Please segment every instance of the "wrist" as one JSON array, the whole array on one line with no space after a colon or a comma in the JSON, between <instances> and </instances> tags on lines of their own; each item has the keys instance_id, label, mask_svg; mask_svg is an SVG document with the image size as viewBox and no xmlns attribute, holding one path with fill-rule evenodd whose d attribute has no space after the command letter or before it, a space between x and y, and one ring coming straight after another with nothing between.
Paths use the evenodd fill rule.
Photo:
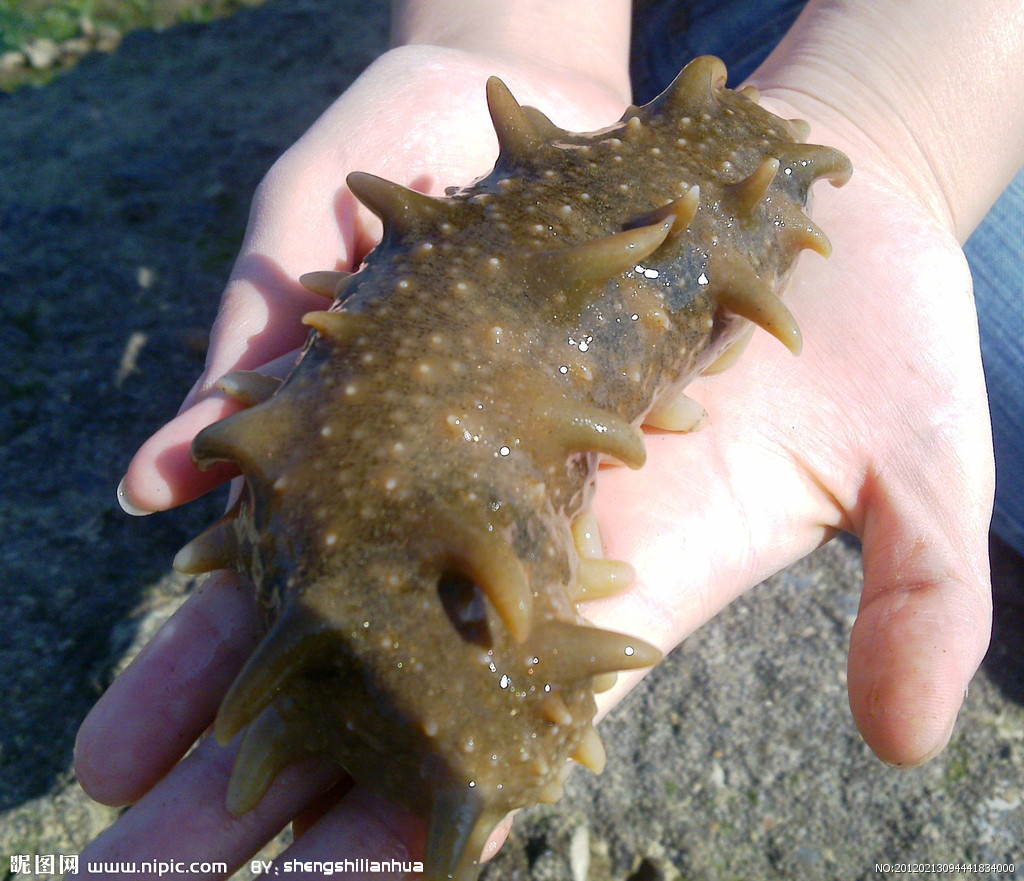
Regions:
<instances>
[{"instance_id":1,"label":"wrist","mask_svg":"<svg viewBox=\"0 0 1024 881\"><path fill-rule=\"evenodd\" d=\"M941 223L963 242L1019 168L1024 151L1024 95L1013 87L1024 75L1024 11L1016 0L981 0L968 17L956 0L913 0L895 5L812 0L787 36L752 79L768 97L788 103L815 124L848 140L834 144L849 152L856 168L912 194Z\"/></svg>"},{"instance_id":2,"label":"wrist","mask_svg":"<svg viewBox=\"0 0 1024 881\"><path fill-rule=\"evenodd\" d=\"M391 46L429 45L455 49L493 58L498 61L575 76L600 84L606 90L628 104L630 97L628 65L630 37L630 0L563 0L555 4L547 0L394 0L392 7Z\"/></svg>"}]
</instances>

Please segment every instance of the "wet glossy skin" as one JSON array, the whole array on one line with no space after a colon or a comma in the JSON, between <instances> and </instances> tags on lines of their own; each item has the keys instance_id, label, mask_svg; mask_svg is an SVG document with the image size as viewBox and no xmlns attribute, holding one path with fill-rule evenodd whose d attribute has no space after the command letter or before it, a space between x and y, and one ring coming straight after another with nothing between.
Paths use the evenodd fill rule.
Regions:
<instances>
[{"instance_id":1,"label":"wet glossy skin","mask_svg":"<svg viewBox=\"0 0 1024 881\"><path fill-rule=\"evenodd\" d=\"M800 211L815 178L846 179L849 162L834 150L797 143L800 127L761 110L749 96L724 89L725 70L716 59L697 59L660 98L591 136L564 132L534 110L522 109L496 80L487 89L502 154L488 177L444 199L429 198L365 174L350 177L352 191L384 220L384 239L353 277L316 273L310 283L338 296L329 310L305 317L315 331L300 363L280 390L241 376L232 381L239 396L266 400L202 432L192 448L197 461L234 460L247 477L247 492L230 516L183 551L177 563L191 572L229 565L251 578L273 626L225 699L217 720L217 737L227 740L248 724L228 796L237 814L254 807L279 768L307 754L323 754L429 820L426 878L475 879L477 857L493 825L510 809L558 799L573 759L600 771L604 756L592 724L595 691L614 670L650 666L660 655L641 640L590 628L575 608L584 591L603 593L629 585L621 563L581 558L570 526L587 511L600 456L643 465L643 417L665 425L664 404L716 358L750 319L799 350L797 326L776 295L801 247L828 253L827 240Z\"/></svg>"}]
</instances>

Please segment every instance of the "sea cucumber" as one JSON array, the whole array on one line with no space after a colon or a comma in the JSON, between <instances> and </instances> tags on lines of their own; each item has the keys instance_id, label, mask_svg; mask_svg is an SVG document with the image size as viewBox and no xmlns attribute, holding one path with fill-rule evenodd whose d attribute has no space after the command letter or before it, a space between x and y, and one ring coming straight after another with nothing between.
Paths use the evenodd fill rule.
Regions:
<instances>
[{"instance_id":1,"label":"sea cucumber","mask_svg":"<svg viewBox=\"0 0 1024 881\"><path fill-rule=\"evenodd\" d=\"M571 133L516 101L499 79L489 80L486 94L500 149L494 171L470 186L436 199L362 172L347 178L352 193L383 220L383 240L355 273L311 272L302 281L334 302L302 319L312 330L300 359L284 383L252 373L229 374L220 385L248 407L200 432L191 449L200 466L228 459L245 475L245 492L225 517L179 552L175 566L189 572L234 568L253 582L269 631L224 698L214 728L223 743L245 730L226 798L236 815L254 808L280 768L306 755L327 756L359 780L422 816L428 827L425 878L472 881L491 828L511 809L559 799L573 760L601 772L605 754L593 724L595 691L608 687L616 671L656 664L660 652L637 637L595 629L580 615L578 602L629 587L629 565L603 558L588 537L598 461L606 456L638 469L646 458L641 423L679 430L693 427L696 409L681 392L687 382L739 348L747 328L764 327L796 353L801 346L798 326L778 295L801 248L829 254L828 240L803 212L811 182L824 176L838 186L851 174L848 159L833 148L805 144L806 123L776 117L759 106L755 89L728 90L723 62L706 56L690 63L662 95L598 133Z\"/></svg>"}]
</instances>

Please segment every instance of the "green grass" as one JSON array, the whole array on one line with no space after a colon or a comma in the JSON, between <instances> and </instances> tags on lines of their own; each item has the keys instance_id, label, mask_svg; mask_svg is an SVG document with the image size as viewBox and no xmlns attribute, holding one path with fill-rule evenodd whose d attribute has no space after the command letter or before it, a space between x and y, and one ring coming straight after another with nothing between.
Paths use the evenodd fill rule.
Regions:
<instances>
[{"instance_id":1,"label":"green grass","mask_svg":"<svg viewBox=\"0 0 1024 881\"><path fill-rule=\"evenodd\" d=\"M0 50L18 50L26 41L46 37L58 42L77 36L80 32L80 22L84 17L96 24L108 25L124 32L138 28L160 28L186 21L204 22L228 15L240 8L259 4L263 0L0 0Z\"/></svg>"},{"instance_id":2,"label":"green grass","mask_svg":"<svg viewBox=\"0 0 1024 881\"><path fill-rule=\"evenodd\" d=\"M121 34L141 28L161 29L183 22L207 22L227 16L242 8L260 5L266 0L0 0L0 53L16 52L36 40L49 39L59 44L86 35L83 24L92 31L108 29ZM0 89L10 89L27 82L43 83L69 64L65 60L51 70L37 71L26 69L0 75Z\"/></svg>"}]
</instances>

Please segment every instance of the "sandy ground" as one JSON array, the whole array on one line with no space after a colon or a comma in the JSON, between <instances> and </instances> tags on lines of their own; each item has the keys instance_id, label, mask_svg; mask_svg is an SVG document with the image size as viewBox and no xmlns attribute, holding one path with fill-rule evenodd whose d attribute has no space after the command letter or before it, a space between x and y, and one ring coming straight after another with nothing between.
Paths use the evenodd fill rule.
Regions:
<instances>
[{"instance_id":1,"label":"sandy ground","mask_svg":"<svg viewBox=\"0 0 1024 881\"><path fill-rule=\"evenodd\" d=\"M0 621L0 879L12 854L75 853L115 815L85 799L70 773L74 730L130 651L189 588L168 569L173 552L217 514L220 498L140 521L121 514L113 491L133 449L174 410L202 364L205 331L243 230L251 192L271 162L385 45L385 5L368 13L356 0L274 0L223 22L129 35L114 55L93 57L46 87L0 98L0 343L5 367L0 412ZM971 690L949 749L926 767L901 772L884 767L864 747L850 718L845 695L845 650L860 591L856 543L838 540L744 598L677 651L602 726L610 761L603 777L575 774L565 800L522 816L505 850L483 876L486 881L615 881L911 877L897 863L1021 863L1024 837L1024 707L1020 560L999 548L999 596L994 647ZM968 877L965 869L932 877Z\"/></svg>"}]
</instances>

